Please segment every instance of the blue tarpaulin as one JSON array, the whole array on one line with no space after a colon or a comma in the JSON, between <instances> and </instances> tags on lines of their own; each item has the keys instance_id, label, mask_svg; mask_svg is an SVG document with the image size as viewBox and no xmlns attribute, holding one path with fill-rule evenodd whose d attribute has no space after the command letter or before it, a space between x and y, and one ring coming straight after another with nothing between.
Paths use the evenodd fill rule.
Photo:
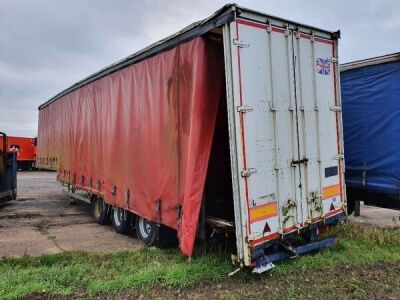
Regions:
<instances>
[{"instance_id":1,"label":"blue tarpaulin","mask_svg":"<svg viewBox=\"0 0 400 300\"><path fill-rule=\"evenodd\" d=\"M400 194L400 61L352 69L341 72L341 85L343 116L346 183L348 187L361 188L380 193Z\"/></svg>"}]
</instances>

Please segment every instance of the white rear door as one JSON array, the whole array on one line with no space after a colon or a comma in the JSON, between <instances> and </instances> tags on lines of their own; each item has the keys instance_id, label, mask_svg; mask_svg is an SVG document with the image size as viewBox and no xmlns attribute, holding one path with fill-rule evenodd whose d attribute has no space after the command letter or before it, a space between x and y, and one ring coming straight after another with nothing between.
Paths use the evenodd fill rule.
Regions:
<instances>
[{"instance_id":1,"label":"white rear door","mask_svg":"<svg viewBox=\"0 0 400 300\"><path fill-rule=\"evenodd\" d=\"M342 164L341 129L339 96L337 90L336 78L337 74L336 47L334 41L296 31L293 36L296 78L296 86L298 109L299 145L301 156L307 160L307 164L300 164L304 197L307 203L303 208L303 215L308 217L306 222L314 222L320 219L336 213L342 206Z\"/></svg>"},{"instance_id":2,"label":"white rear door","mask_svg":"<svg viewBox=\"0 0 400 300\"><path fill-rule=\"evenodd\" d=\"M234 183L235 211L237 236L242 239L238 244L239 256L248 259L250 248L263 242L294 231L341 208L340 166L338 129L341 125L337 120L335 93L336 88L332 62L334 45L332 41L293 31L294 27L289 25L277 26L273 21L268 23L254 21L247 18L238 18L236 22L229 24L224 31L227 72L227 86L231 147L232 170Z\"/></svg>"}]
</instances>

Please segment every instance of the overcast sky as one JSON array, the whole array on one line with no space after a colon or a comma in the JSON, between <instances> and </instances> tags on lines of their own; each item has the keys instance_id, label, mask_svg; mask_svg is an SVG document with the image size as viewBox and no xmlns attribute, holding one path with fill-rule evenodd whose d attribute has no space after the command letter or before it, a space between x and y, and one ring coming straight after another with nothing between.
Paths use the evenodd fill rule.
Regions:
<instances>
[{"instance_id":1,"label":"overcast sky","mask_svg":"<svg viewBox=\"0 0 400 300\"><path fill-rule=\"evenodd\" d=\"M34 137L37 133L37 107L60 91L88 75L158 40L179 30L192 22L208 16L227 2L214 0L191 1L175 0L130 1L78 0L26 0L0 0L0 130L12 135ZM341 29L342 35L339 46L339 54L341 63L400 51L400 0L364 1L344 0L286 1L280 0L246 1L237 0L238 4L270 14L330 30Z\"/></svg>"}]
</instances>

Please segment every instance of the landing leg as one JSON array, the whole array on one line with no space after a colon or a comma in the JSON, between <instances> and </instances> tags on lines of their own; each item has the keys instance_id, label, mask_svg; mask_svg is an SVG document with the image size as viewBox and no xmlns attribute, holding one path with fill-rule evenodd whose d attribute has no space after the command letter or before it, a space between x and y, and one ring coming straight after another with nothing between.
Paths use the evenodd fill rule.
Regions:
<instances>
[{"instance_id":1,"label":"landing leg","mask_svg":"<svg viewBox=\"0 0 400 300\"><path fill-rule=\"evenodd\" d=\"M359 217L360 215L360 202L359 200L355 200L355 206L354 215L355 217Z\"/></svg>"}]
</instances>

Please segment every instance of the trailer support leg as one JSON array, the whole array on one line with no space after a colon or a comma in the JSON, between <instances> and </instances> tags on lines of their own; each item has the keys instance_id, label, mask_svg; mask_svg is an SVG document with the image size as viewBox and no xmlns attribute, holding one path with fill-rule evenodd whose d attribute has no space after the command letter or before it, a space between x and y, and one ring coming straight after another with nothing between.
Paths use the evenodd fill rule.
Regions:
<instances>
[{"instance_id":1,"label":"trailer support leg","mask_svg":"<svg viewBox=\"0 0 400 300\"><path fill-rule=\"evenodd\" d=\"M360 202L359 200L355 200L354 215L355 217L359 217L360 215Z\"/></svg>"}]
</instances>

